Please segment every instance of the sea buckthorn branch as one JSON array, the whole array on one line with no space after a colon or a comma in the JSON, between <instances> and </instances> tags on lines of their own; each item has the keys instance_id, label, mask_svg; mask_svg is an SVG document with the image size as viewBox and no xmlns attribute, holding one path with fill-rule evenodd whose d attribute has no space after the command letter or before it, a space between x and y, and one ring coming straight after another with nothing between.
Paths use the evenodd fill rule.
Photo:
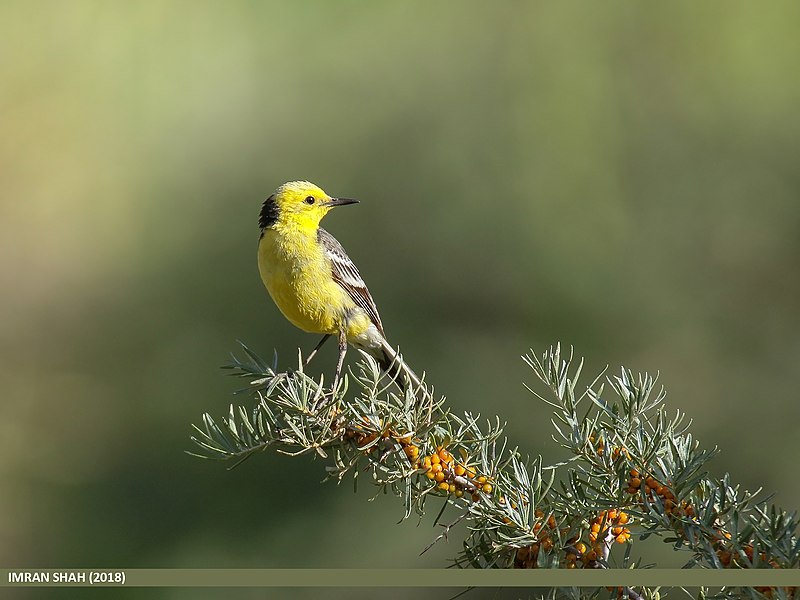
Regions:
<instances>
[{"instance_id":1,"label":"sea buckthorn branch","mask_svg":"<svg viewBox=\"0 0 800 600\"><path fill-rule=\"evenodd\" d=\"M482 422L477 414L453 415L426 384L402 390L386 378L374 360L364 354L351 376L342 378L338 390L326 390L323 376L316 380L303 373L301 356L296 371L281 372L244 346L244 359L233 358L229 370L250 382L247 391L256 401L252 409L231 406L228 415L217 422L206 413L193 438L203 457L239 461L270 447L289 455L311 453L325 460L328 477L340 481L350 474L357 482L366 475L379 491L390 491L404 500L404 517L425 512L425 502L435 498L456 510L458 516L434 542L447 536L455 522L466 521L469 533L454 564L482 568L639 568L641 563L632 559L632 543L654 535L691 555L687 565L708 568L797 568L800 563L797 515L779 509L732 484L727 475L718 481L708 476L704 466L717 450L702 450L689 432L683 413L668 414L664 406L665 393L653 377L624 370L617 376L603 378L603 372L584 388L577 387L583 361L576 364L556 346L538 356L532 353L522 357L549 391L546 398L530 388L534 395L554 409L554 440L570 454L564 462L545 467L540 457L531 461L507 445L500 420ZM579 599L604 597L663 598L661 590L621 588L607 590L555 589L546 597ZM720 589L719 598L796 598L796 588Z\"/></svg>"},{"instance_id":2,"label":"sea buckthorn branch","mask_svg":"<svg viewBox=\"0 0 800 600\"><path fill-rule=\"evenodd\" d=\"M568 475L558 489L554 503L562 510L591 511L593 506L604 508L606 516L614 519L607 529L595 519L592 523L589 538L591 544L606 530L619 543L627 543L633 536L643 539L651 535L660 536L677 550L687 550L693 554L685 566L701 565L707 568L797 568L800 563L800 544L797 537L797 513L787 513L732 484L728 475L719 480L711 479L704 466L718 451L701 449L688 431L684 415L679 412L669 417L664 407L665 391L655 388L656 378L623 370L619 376L605 379L614 395L610 398L597 378L579 397L575 392L582 362L570 373L571 356L561 360L559 348L555 347L539 358L532 354L524 358L542 382L550 389L553 399L540 398L555 408L555 440L573 455ZM720 592L725 597L796 597L796 588L739 588ZM589 552L580 553L584 562L597 556L601 565L608 561L596 544Z\"/></svg>"},{"instance_id":3,"label":"sea buckthorn branch","mask_svg":"<svg viewBox=\"0 0 800 600\"><path fill-rule=\"evenodd\" d=\"M237 459L236 464L255 453L271 447L282 453L293 455L314 452L331 463L326 468L329 478L341 480L350 472L357 481L364 472L358 466L364 464L379 492L389 489L404 498L406 518L413 512L423 514L425 500L431 495L476 501L484 494L490 495L493 487L488 474L500 467L504 446L496 447L502 431L499 421L480 425L478 415L457 416L443 408L444 398L435 399L432 389L423 383L421 388L409 387L401 391L386 378L374 360L364 353L355 373L341 379L339 388L334 392L325 389L323 377L316 381L304 373L302 356L298 358L298 369L292 372L278 372L275 361L271 367L243 344L244 360L234 356L227 367L236 376L250 379L249 391L257 401L253 410L231 406L228 415L218 423L208 414L203 415L201 428L196 426L193 440L201 449L200 457L226 460ZM347 393L349 380L355 382L358 393L351 399Z\"/></svg>"}]
</instances>

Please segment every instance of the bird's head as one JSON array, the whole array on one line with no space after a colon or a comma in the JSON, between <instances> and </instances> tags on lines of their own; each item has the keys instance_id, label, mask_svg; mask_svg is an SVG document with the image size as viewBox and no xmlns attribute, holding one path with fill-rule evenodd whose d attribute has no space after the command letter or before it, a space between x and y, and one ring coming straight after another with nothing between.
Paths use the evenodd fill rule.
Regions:
<instances>
[{"instance_id":1,"label":"bird's head","mask_svg":"<svg viewBox=\"0 0 800 600\"><path fill-rule=\"evenodd\" d=\"M279 187L264 203L261 210L259 221L259 226L263 229L277 224L316 228L324 216L334 207L355 203L359 201L345 198L333 198L316 185L306 181L294 181L285 183Z\"/></svg>"}]
</instances>

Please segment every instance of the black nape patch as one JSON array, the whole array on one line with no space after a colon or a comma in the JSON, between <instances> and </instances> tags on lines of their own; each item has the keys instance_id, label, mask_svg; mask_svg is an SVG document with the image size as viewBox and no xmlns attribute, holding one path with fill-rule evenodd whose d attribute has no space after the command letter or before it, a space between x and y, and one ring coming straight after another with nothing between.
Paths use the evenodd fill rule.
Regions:
<instances>
[{"instance_id":1,"label":"black nape patch","mask_svg":"<svg viewBox=\"0 0 800 600\"><path fill-rule=\"evenodd\" d=\"M277 221L278 215L278 207L275 199L275 195L273 194L263 203L259 217L259 226L262 230L272 225Z\"/></svg>"}]
</instances>

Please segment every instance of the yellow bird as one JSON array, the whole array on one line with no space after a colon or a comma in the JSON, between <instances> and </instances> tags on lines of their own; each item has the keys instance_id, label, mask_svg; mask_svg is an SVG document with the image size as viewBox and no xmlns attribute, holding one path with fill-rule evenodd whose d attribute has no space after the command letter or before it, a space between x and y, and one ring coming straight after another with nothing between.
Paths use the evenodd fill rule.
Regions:
<instances>
[{"instance_id":1,"label":"yellow bird","mask_svg":"<svg viewBox=\"0 0 800 600\"><path fill-rule=\"evenodd\" d=\"M358 270L339 242L320 226L321 219L334 207L355 204L357 200L331 197L316 185L306 181L293 181L281 185L263 204L259 219L261 233L258 249L258 265L262 280L274 302L289 321L304 331L324 335L306 360L306 365L330 336L338 336L339 354L332 390L337 389L348 344L365 351L376 359L385 371L400 371L417 387L421 381L400 358L387 341L377 308Z\"/></svg>"}]
</instances>

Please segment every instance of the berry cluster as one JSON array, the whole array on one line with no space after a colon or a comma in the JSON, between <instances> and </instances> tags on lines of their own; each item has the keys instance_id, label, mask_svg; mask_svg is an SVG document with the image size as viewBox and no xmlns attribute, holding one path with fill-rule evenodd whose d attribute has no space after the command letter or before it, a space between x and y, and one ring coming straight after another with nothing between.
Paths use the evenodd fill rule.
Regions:
<instances>
[{"instance_id":1,"label":"berry cluster","mask_svg":"<svg viewBox=\"0 0 800 600\"><path fill-rule=\"evenodd\" d=\"M738 553L731 552L727 546L732 534L718 530L718 537L715 543L716 553L720 561L724 568L751 568L753 564L754 552L752 544L748 544L743 547L744 556ZM754 589L768 598L773 598L778 588L770 586L756 586ZM759 557L762 565L769 564L770 568L781 568L775 559L768 559L766 552L760 552ZM799 598L797 586L782 588L783 593L783 597L790 599Z\"/></svg>"},{"instance_id":2,"label":"berry cluster","mask_svg":"<svg viewBox=\"0 0 800 600\"><path fill-rule=\"evenodd\" d=\"M350 425L345 431L345 437L354 441L358 449L368 454L377 449L385 449L396 448L396 444L400 445L411 466L415 467L419 466L419 446L410 433L400 433L391 427L386 427L376 431L376 425L370 422L366 417L362 417L363 425Z\"/></svg>"},{"instance_id":3,"label":"berry cluster","mask_svg":"<svg viewBox=\"0 0 800 600\"><path fill-rule=\"evenodd\" d=\"M625 525L630 524L630 516L620 509L602 510L591 522L589 526L589 545L582 541L570 540L564 562L564 568L578 568L593 567L600 557L605 556L609 545L615 542L623 544L630 540L631 532Z\"/></svg>"},{"instance_id":4,"label":"berry cluster","mask_svg":"<svg viewBox=\"0 0 800 600\"><path fill-rule=\"evenodd\" d=\"M668 515L677 518L685 516L692 518L695 516L695 510L693 506L685 501L678 503L672 490L669 485L665 485L651 476L644 476L636 469L629 470L630 476L627 482L628 486L627 491L630 495L635 495L642 491L650 503L654 502L657 496L659 498L664 507L664 512Z\"/></svg>"},{"instance_id":5,"label":"berry cluster","mask_svg":"<svg viewBox=\"0 0 800 600\"><path fill-rule=\"evenodd\" d=\"M454 459L453 455L445 448L439 445L433 453L420 459L420 442L410 433L401 433L388 426L381 431L376 430L376 425L370 422L366 417L362 417L363 425L359 424L350 425L345 432L345 437L354 441L358 449L368 454L380 447L384 449L400 446L411 466L422 469L428 479L432 480L441 492L454 495L459 498L467 494L476 502L480 499L480 493L488 495L493 492L494 487L486 475L477 475L474 469Z\"/></svg>"},{"instance_id":6,"label":"berry cluster","mask_svg":"<svg viewBox=\"0 0 800 600\"><path fill-rule=\"evenodd\" d=\"M651 476L644 476L636 469L630 469L629 474L627 493L634 495L643 492L649 502L654 502L657 496L664 507L664 512L673 519L684 517L696 519L696 512L692 504L686 501L678 502L669 485L665 485ZM743 548L743 553L733 552L731 548L731 534L721 529L716 529L716 538L713 542L715 552L723 568L752 568L754 551L752 544L746 544ZM763 551L759 556L761 564L767 564L772 568L780 568L779 564L774 558L770 559ZM772 597L774 587L755 588L767 597ZM794 595L793 588L786 588Z\"/></svg>"},{"instance_id":7,"label":"berry cluster","mask_svg":"<svg viewBox=\"0 0 800 600\"><path fill-rule=\"evenodd\" d=\"M536 535L537 541L529 545L517 549L514 558L514 568L537 568L539 555L540 551L548 553L554 548L555 544L554 539L558 539L557 525L555 518L551 513L545 520L545 515L542 510L538 509L534 513L537 520L533 527L533 533Z\"/></svg>"},{"instance_id":8,"label":"berry cluster","mask_svg":"<svg viewBox=\"0 0 800 600\"><path fill-rule=\"evenodd\" d=\"M540 543L535 543L528 546L521 547L516 550L513 567L520 569L536 568L540 547Z\"/></svg>"},{"instance_id":9,"label":"berry cluster","mask_svg":"<svg viewBox=\"0 0 800 600\"><path fill-rule=\"evenodd\" d=\"M354 441L357 447L368 452L374 448L376 440L386 440L396 435L390 427L383 428L373 423L366 417L362 417L363 424L351 424L345 431L345 437Z\"/></svg>"},{"instance_id":10,"label":"berry cluster","mask_svg":"<svg viewBox=\"0 0 800 600\"><path fill-rule=\"evenodd\" d=\"M716 532L716 538L714 542L715 551L720 562L724 568L749 568L753 566L754 552L753 544L747 544L742 548L744 556L739 553L729 551L729 542L731 539L731 534L718 529ZM780 568L780 564L774 558L770 560L765 552L761 552L759 555L760 562L763 566L768 564L770 568Z\"/></svg>"},{"instance_id":11,"label":"berry cluster","mask_svg":"<svg viewBox=\"0 0 800 600\"><path fill-rule=\"evenodd\" d=\"M471 494L472 500L477 502L480 498L479 492L490 495L494 488L485 475L477 475L473 469L455 460L452 454L445 448L440 446L432 453L423 458L420 466L423 470L427 478L435 482L439 490L445 493L452 494L459 498L466 493Z\"/></svg>"},{"instance_id":12,"label":"berry cluster","mask_svg":"<svg viewBox=\"0 0 800 600\"><path fill-rule=\"evenodd\" d=\"M619 509L602 510L597 517L591 522L590 527L589 540L593 543L605 540L611 535L616 543L623 544L630 540L631 534L630 530L624 525L629 524L630 520L629 514Z\"/></svg>"},{"instance_id":13,"label":"berry cluster","mask_svg":"<svg viewBox=\"0 0 800 600\"><path fill-rule=\"evenodd\" d=\"M561 563L562 567L569 569L594 567L600 559L607 555L608 547L614 542L622 544L629 541L632 532L625 526L630 524L630 516L620 509L602 510L589 524L589 543L582 542L579 535L567 540L563 549L564 557ZM537 538L534 543L517 549L513 563L514 568L537 568L540 552L550 552L555 546L557 540L567 534L568 529L557 530L556 518L551 514L546 519L543 511L535 510L537 520L532 529Z\"/></svg>"}]
</instances>

